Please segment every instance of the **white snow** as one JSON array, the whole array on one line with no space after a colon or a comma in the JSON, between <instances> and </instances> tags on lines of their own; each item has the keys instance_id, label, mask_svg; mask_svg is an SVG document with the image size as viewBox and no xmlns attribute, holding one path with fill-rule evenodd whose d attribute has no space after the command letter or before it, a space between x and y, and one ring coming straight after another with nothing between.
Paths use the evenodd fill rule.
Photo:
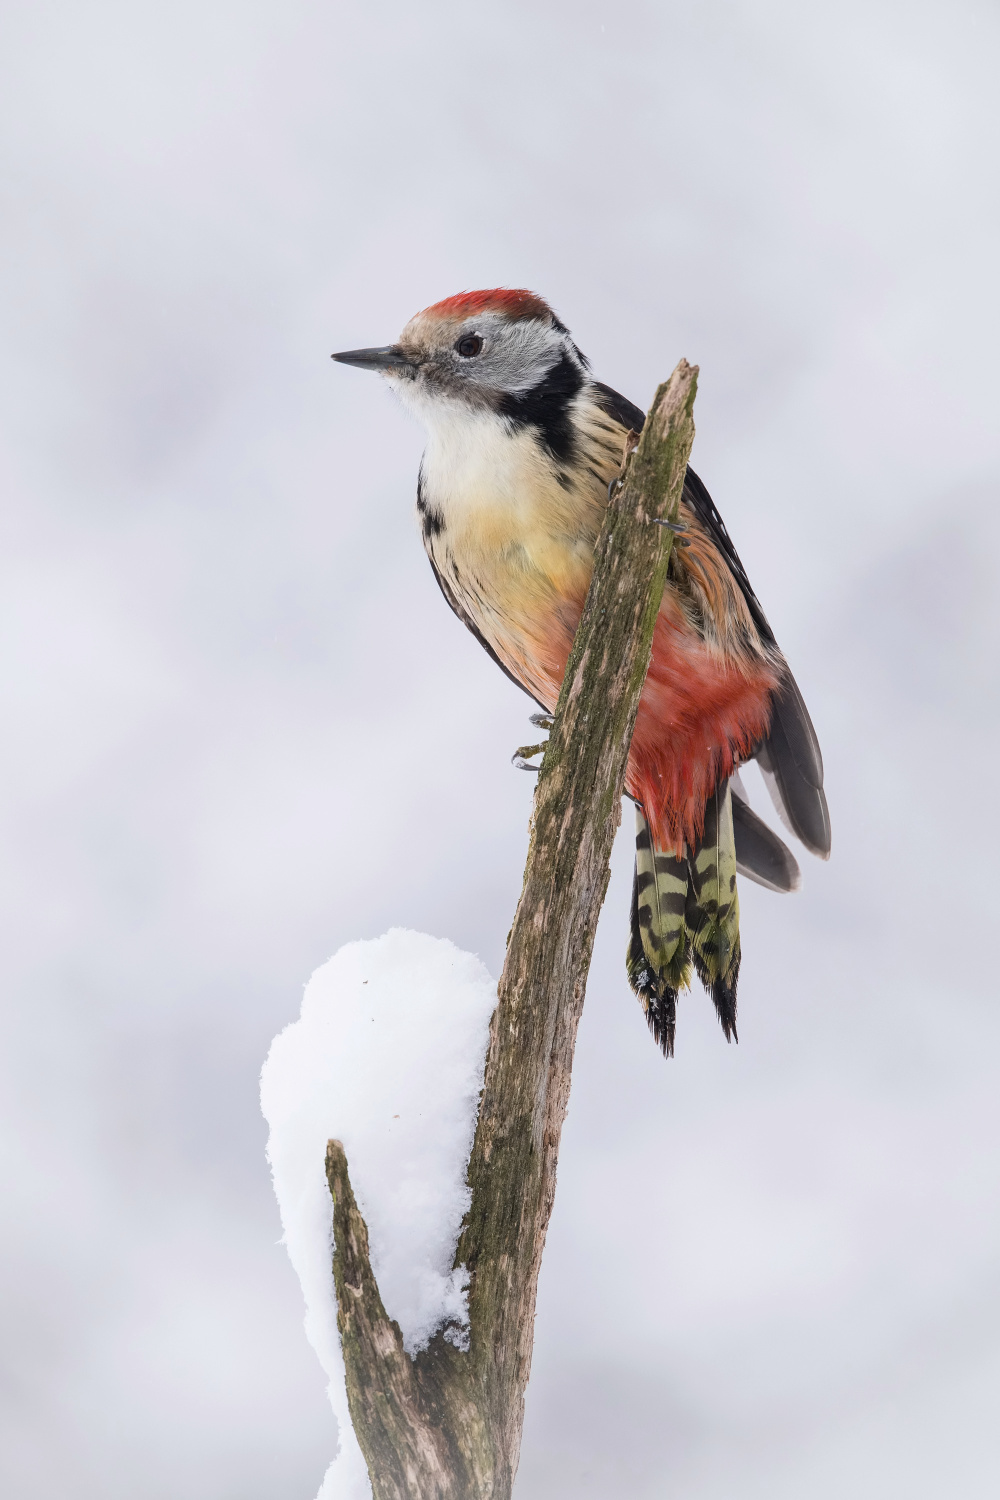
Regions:
<instances>
[{"instance_id":1,"label":"white snow","mask_svg":"<svg viewBox=\"0 0 1000 1500\"><path fill-rule=\"evenodd\" d=\"M261 1076L261 1105L270 1130L267 1150L289 1255L301 1282L306 1305L305 1330L329 1378L329 1393L339 1427L339 1450L321 1487L319 1500L369 1500L371 1485L348 1415L331 1268L332 1206L323 1166L329 1137L344 1142L354 1192L369 1229L372 1262L387 1313L400 1324L405 1347L412 1355L441 1327L461 1346L468 1315L464 1273L451 1271L457 1236L469 1200L465 1179L474 1130L496 985L478 958L442 939L395 928L378 939L348 944L313 974L305 990L300 1018L275 1038Z\"/></svg>"}]
</instances>

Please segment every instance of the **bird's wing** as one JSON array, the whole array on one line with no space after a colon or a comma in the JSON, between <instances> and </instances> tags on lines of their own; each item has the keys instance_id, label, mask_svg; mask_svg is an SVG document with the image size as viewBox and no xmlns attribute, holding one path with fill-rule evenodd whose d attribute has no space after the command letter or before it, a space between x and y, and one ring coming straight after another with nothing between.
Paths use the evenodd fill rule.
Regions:
<instances>
[{"instance_id":1,"label":"bird's wing","mask_svg":"<svg viewBox=\"0 0 1000 1500\"><path fill-rule=\"evenodd\" d=\"M803 698L787 665L782 683L772 700L772 716L767 737L754 751L772 800L783 822L811 852L824 859L829 856L831 848L831 827L828 807L823 787L823 763L817 736Z\"/></svg>"},{"instance_id":2,"label":"bird's wing","mask_svg":"<svg viewBox=\"0 0 1000 1500\"><path fill-rule=\"evenodd\" d=\"M818 739L802 695L782 656L783 675L781 685L772 698L772 713L768 734L754 752L773 802L783 822L812 853L827 859L831 848L831 830L829 812L823 786L823 761ZM688 467L682 502L691 508L723 556L744 597L760 636L767 644L776 645L774 634L752 589L749 579L716 507L701 479Z\"/></svg>"},{"instance_id":3,"label":"bird's wing","mask_svg":"<svg viewBox=\"0 0 1000 1500\"><path fill-rule=\"evenodd\" d=\"M798 889L800 882L799 867L791 852L780 838L751 809L738 774L730 778L737 872L772 891L789 892Z\"/></svg>"},{"instance_id":4,"label":"bird's wing","mask_svg":"<svg viewBox=\"0 0 1000 1500\"><path fill-rule=\"evenodd\" d=\"M621 425L625 431L641 432L645 421L645 415L642 410L608 386L600 382L592 381L591 388L595 395L597 403L606 414Z\"/></svg>"},{"instance_id":5,"label":"bird's wing","mask_svg":"<svg viewBox=\"0 0 1000 1500\"><path fill-rule=\"evenodd\" d=\"M706 487L697 474L688 465L681 502L692 510L724 559L743 595L758 632L767 644L775 644L775 638L761 606L750 584L749 578L729 535L726 527Z\"/></svg>"},{"instance_id":6,"label":"bird's wing","mask_svg":"<svg viewBox=\"0 0 1000 1500\"><path fill-rule=\"evenodd\" d=\"M768 735L754 751L779 817L809 850L824 859L830 854L831 834L829 812L823 788L823 762L816 732L797 684L785 663L782 685L772 700L772 717ZM716 506L700 477L688 466L682 500L696 516L726 562L745 599L757 629L765 643L776 645L774 635ZM645 419L640 409L607 386L593 382L596 399L605 412L629 431L641 432Z\"/></svg>"},{"instance_id":7,"label":"bird's wing","mask_svg":"<svg viewBox=\"0 0 1000 1500\"><path fill-rule=\"evenodd\" d=\"M687 470L682 500L694 513L724 559L745 598L757 629L768 644L775 643L773 634L722 519L703 482L689 466ZM591 382L600 408L626 429L640 433L646 418L639 408L611 388L599 382Z\"/></svg>"}]
</instances>

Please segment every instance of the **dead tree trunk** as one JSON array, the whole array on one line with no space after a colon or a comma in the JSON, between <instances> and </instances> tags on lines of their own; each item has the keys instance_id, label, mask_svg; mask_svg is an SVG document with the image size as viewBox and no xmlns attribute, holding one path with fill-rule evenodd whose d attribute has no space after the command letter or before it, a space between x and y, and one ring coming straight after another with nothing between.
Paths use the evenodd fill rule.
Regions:
<instances>
[{"instance_id":1,"label":"dead tree trunk","mask_svg":"<svg viewBox=\"0 0 1000 1500\"><path fill-rule=\"evenodd\" d=\"M470 1271L470 1348L464 1353L439 1335L413 1360L403 1350L399 1327L387 1318L369 1262L367 1230L353 1197L342 1145L329 1142L326 1171L334 1201L334 1273L351 1415L377 1500L510 1500L518 1458L532 1347L537 1280L554 1195L560 1134L568 1103L572 1061L597 922L607 887L612 844L619 824L625 767L671 550L672 531L657 521L676 519L692 440L697 371L683 360L655 398L643 431L625 461L622 483L613 491L596 549L592 582L570 656L535 795L524 885L511 931L491 1031L478 1123L469 1168L471 1202L454 1262Z\"/></svg>"}]
</instances>

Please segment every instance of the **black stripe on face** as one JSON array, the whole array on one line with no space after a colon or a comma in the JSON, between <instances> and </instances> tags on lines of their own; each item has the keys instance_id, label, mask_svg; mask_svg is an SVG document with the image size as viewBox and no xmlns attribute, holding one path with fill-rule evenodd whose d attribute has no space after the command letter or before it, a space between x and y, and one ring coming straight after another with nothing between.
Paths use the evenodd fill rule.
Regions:
<instances>
[{"instance_id":1,"label":"black stripe on face","mask_svg":"<svg viewBox=\"0 0 1000 1500\"><path fill-rule=\"evenodd\" d=\"M584 376L578 366L565 351L558 361L538 384L522 395L504 394L499 401L499 412L516 427L535 426L545 446L556 459L566 463L573 457L575 438L570 411L571 402L583 386Z\"/></svg>"}]
</instances>

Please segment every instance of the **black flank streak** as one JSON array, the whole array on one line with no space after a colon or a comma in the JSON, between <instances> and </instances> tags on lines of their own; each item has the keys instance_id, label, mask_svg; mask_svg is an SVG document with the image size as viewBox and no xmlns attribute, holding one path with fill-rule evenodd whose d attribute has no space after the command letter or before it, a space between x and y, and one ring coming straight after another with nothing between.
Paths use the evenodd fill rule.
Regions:
<instances>
[{"instance_id":1,"label":"black flank streak","mask_svg":"<svg viewBox=\"0 0 1000 1500\"><path fill-rule=\"evenodd\" d=\"M445 523L443 513L436 508L429 505L424 491L422 470L418 472L417 493L417 510L420 517L423 536L426 541L439 535L445 530Z\"/></svg>"},{"instance_id":2,"label":"black flank streak","mask_svg":"<svg viewBox=\"0 0 1000 1500\"><path fill-rule=\"evenodd\" d=\"M583 386L584 378L582 371L569 355L565 353L536 386L521 395L504 394L499 403L499 412L516 427L534 426L538 431L544 445L555 459L565 464L572 459L574 447L574 434L570 411L571 402Z\"/></svg>"}]
</instances>

